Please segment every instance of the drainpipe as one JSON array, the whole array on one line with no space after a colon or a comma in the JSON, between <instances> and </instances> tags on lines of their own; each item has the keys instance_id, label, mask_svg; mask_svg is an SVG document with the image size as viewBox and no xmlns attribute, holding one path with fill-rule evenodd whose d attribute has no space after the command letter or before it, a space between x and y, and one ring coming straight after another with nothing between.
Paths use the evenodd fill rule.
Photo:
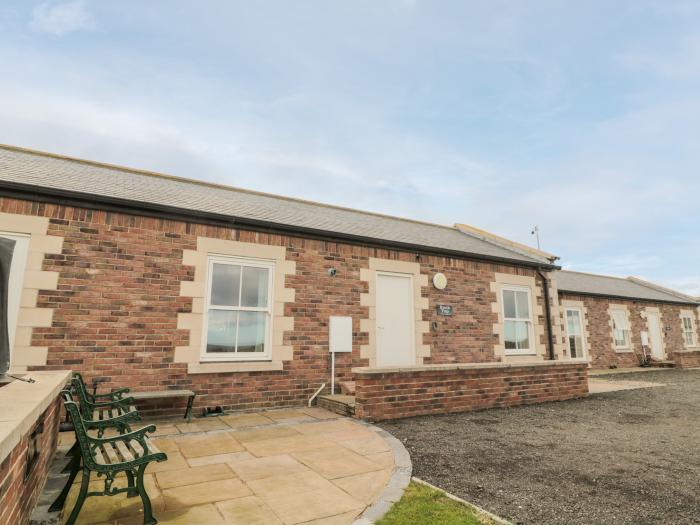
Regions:
<instances>
[{"instance_id":1,"label":"drainpipe","mask_svg":"<svg viewBox=\"0 0 700 525\"><path fill-rule=\"evenodd\" d=\"M539 267L537 270L538 275L542 278L545 304L545 314L547 327L548 337L547 343L548 347L549 360L555 360L554 347L554 341L553 336L551 314L550 295L549 282L545 275Z\"/></svg>"}]
</instances>

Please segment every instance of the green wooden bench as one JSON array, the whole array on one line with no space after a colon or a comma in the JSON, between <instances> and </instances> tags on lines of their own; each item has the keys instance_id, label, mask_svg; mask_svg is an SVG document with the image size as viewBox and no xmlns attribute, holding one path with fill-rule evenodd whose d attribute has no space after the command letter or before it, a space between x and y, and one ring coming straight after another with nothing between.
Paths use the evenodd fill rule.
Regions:
<instances>
[{"instance_id":1,"label":"green wooden bench","mask_svg":"<svg viewBox=\"0 0 700 525\"><path fill-rule=\"evenodd\" d=\"M154 432L157 428L153 425L112 437L93 437L88 434L89 423L86 423L77 404L73 401L70 392L64 391L64 405L74 424L76 437L80 452L81 461L73 464L67 486L69 490L82 465L82 477L80 489L76 503L64 525L74 525L85 501L88 497L101 496L111 496L124 493L129 497L141 496L144 512L143 525L155 525L157 521L152 514L151 502L144 484L144 475L147 465L154 461L159 462L167 460L166 454L159 451L148 437L148 433ZM90 478L92 473L104 478L104 491L89 491ZM121 472L125 473L128 486L120 487L114 486L115 478Z\"/></svg>"}]
</instances>

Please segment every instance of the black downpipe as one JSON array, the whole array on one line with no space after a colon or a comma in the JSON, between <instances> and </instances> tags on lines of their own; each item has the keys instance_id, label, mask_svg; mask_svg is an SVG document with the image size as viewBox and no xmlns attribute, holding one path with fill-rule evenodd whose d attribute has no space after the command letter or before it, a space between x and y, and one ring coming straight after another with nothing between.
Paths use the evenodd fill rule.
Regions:
<instances>
[{"instance_id":1,"label":"black downpipe","mask_svg":"<svg viewBox=\"0 0 700 525\"><path fill-rule=\"evenodd\" d=\"M548 354L550 360L555 360L554 347L554 343L552 327L550 297L550 292L548 280L539 267L537 270L538 275L542 278L545 304L545 312L548 336L547 345L548 343Z\"/></svg>"}]
</instances>

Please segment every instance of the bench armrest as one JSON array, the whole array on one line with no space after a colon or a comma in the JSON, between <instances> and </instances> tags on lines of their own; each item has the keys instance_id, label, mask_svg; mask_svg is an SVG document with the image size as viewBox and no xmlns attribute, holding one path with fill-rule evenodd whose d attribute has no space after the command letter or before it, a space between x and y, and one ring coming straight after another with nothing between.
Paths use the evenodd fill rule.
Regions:
<instances>
[{"instance_id":1,"label":"bench armrest","mask_svg":"<svg viewBox=\"0 0 700 525\"><path fill-rule=\"evenodd\" d=\"M110 443L121 441L136 440L143 444L143 443L147 433L151 433L156 431L156 425L149 425L128 433L106 438L98 438L89 436L90 441L97 444Z\"/></svg>"},{"instance_id":2,"label":"bench armrest","mask_svg":"<svg viewBox=\"0 0 700 525\"><path fill-rule=\"evenodd\" d=\"M114 389L109 392L110 393L94 394L92 396L96 402L101 398L108 398L112 400L118 400L122 399L124 395L130 392L130 388L123 387L121 388Z\"/></svg>"},{"instance_id":3,"label":"bench armrest","mask_svg":"<svg viewBox=\"0 0 700 525\"><path fill-rule=\"evenodd\" d=\"M103 408L118 407L123 406L127 407L136 403L133 397L128 397L124 398L115 399L110 401L92 402L86 402L92 409L99 408Z\"/></svg>"}]
</instances>

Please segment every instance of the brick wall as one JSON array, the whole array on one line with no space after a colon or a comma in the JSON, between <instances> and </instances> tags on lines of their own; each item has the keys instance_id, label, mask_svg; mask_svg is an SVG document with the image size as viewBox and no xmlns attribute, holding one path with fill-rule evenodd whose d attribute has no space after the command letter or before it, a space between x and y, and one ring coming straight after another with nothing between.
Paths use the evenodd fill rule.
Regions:
<instances>
[{"instance_id":1,"label":"brick wall","mask_svg":"<svg viewBox=\"0 0 700 525\"><path fill-rule=\"evenodd\" d=\"M684 350L682 327L680 317L681 310L687 310L693 307L644 301L610 299L605 297L579 296L566 293L560 293L560 298L584 302L587 311L589 335L587 343L587 349L590 359L592 368L608 368L615 365L620 368L639 366L643 354L642 350L641 331L648 331L646 319L641 316L646 307L655 307L660 310L665 349L668 359L673 359L677 352ZM612 346L612 330L610 324L609 308L611 304L627 306L629 313L631 333L632 352L624 352L616 351ZM562 314L562 333L566 333Z\"/></svg>"},{"instance_id":2,"label":"brick wall","mask_svg":"<svg viewBox=\"0 0 700 525\"><path fill-rule=\"evenodd\" d=\"M672 358L676 366L680 368L700 368L700 349L698 350L677 352L673 352Z\"/></svg>"},{"instance_id":3,"label":"brick wall","mask_svg":"<svg viewBox=\"0 0 700 525\"><path fill-rule=\"evenodd\" d=\"M355 371L356 391L355 415L360 418L373 421L402 418L420 415L452 413L491 408L570 399L584 396L588 394L587 367L585 363L550 363L528 365L504 365L470 366L448 365L420 370L375 373L368 369Z\"/></svg>"},{"instance_id":4,"label":"brick wall","mask_svg":"<svg viewBox=\"0 0 700 525\"><path fill-rule=\"evenodd\" d=\"M28 441L31 432L25 435L0 465L0 525L23 525L27 523L45 481L51 461L56 450L60 410L60 399L55 400L38 420L44 424L43 432L40 438L40 454L32 468L29 478L25 479L25 472L27 461Z\"/></svg>"},{"instance_id":5,"label":"brick wall","mask_svg":"<svg viewBox=\"0 0 700 525\"><path fill-rule=\"evenodd\" d=\"M432 355L426 363L483 362L494 361L493 347L497 340L492 328L498 317L490 309L496 295L489 289L496 272L536 277L534 270L521 267L422 255L414 253L218 227L79 208L1 198L0 211L49 217L49 234L64 237L62 254L46 255L42 269L59 273L57 291L40 291L37 306L55 309L51 327L34 329L31 344L37 347L48 347L47 369L71 368L84 374L89 383L95 376L108 380L101 388L127 386L142 390L186 387L197 392L196 407L220 405L227 409L246 409L303 404L322 383L329 381L327 320L331 314L354 317L353 353L337 357L338 378L351 378L351 368L369 364L360 357L360 346L368 343L368 333L360 331L360 318L368 318L368 308L360 305L360 293L368 293L367 283L360 280L360 268L367 268L370 257L420 262L422 272L430 277L439 270L447 274L449 285L442 293L431 286L422 290L430 305L422 320L438 322L438 329L426 335L424 343L432 346ZM285 362L283 371L188 374L186 364L174 362L174 347L189 345L189 331L177 330L177 313L192 311L192 299L180 296L180 282L194 280L194 267L182 265L182 250L195 250L198 236L284 246L287 260L296 261L296 274L287 276L287 287L295 288L295 302L286 304L284 315L294 317L294 331L285 333L283 344L293 347L293 361ZM454 305L453 317L437 316L435 309L437 303ZM183 410L185 400L162 408L174 414ZM326 270L331 267L338 269L335 278L327 275Z\"/></svg>"}]
</instances>

